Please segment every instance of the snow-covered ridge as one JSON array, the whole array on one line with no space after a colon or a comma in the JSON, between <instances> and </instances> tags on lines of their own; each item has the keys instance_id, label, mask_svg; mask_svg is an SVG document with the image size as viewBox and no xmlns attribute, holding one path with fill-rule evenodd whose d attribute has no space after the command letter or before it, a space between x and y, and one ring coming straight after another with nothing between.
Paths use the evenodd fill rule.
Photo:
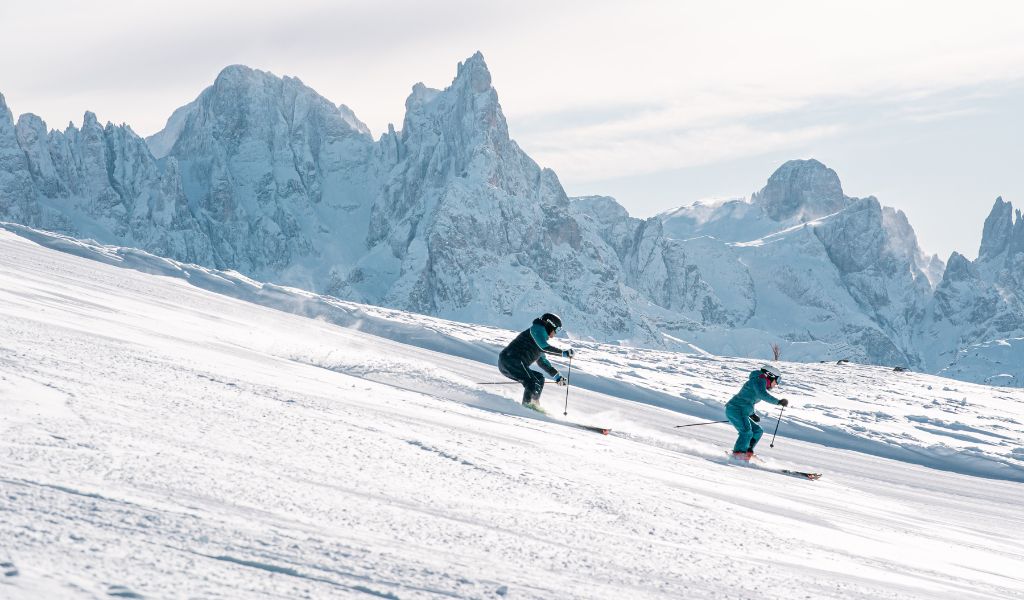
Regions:
<instances>
[{"instance_id":1,"label":"snow-covered ridge","mask_svg":"<svg viewBox=\"0 0 1024 600\"><path fill-rule=\"evenodd\" d=\"M162 256L352 300L469 322L510 328L542 311L564 315L574 337L665 349L681 349L764 358L777 343L786 358L808 361L845 359L952 375L976 382L993 381L986 365L949 369L965 347L1024 335L1024 305L1021 301L1024 228L1014 223L1012 206L999 200L985 226L985 242L977 267L957 272L978 274L971 285L943 280L944 262L924 254L905 215L872 198L846 197L836 172L815 160L794 160L781 165L751 198L687 206L651 219L634 219L613 198L568 199L554 172L540 167L511 140L489 69L479 52L459 64L451 84L445 90L414 84L400 131L391 126L377 141L349 107L329 101L293 77L283 77L241 65L228 66L197 98L171 114L165 129L144 142L127 127L103 126L88 112L82 127L50 132L38 117L23 115L15 124L0 95L0 219L116 245L137 247Z\"/></svg>"},{"instance_id":2,"label":"snow-covered ridge","mask_svg":"<svg viewBox=\"0 0 1024 600\"><path fill-rule=\"evenodd\" d=\"M784 362L785 394L795 406L787 418L787 436L937 468L987 477L1024 481L1024 420L1013 417L1024 409L1024 391L994 388L873 366L852 364L811 364ZM493 365L498 352L517 332L485 326L468 327L464 323L351 302L299 289L258 282L237 273L217 271L158 257L135 249L107 246L0 222L0 228L51 249L132 270L180 279L195 287L262 305L478 363L481 380L501 379ZM581 358L572 365L574 386L700 418L718 418L742 375L760 364L749 359L695 355L575 340ZM474 395L471 382L457 383L459 397ZM496 408L489 396L482 408Z\"/></svg>"},{"instance_id":3,"label":"snow-covered ridge","mask_svg":"<svg viewBox=\"0 0 1024 600\"><path fill-rule=\"evenodd\" d=\"M1007 376L1024 368L1024 354L1000 351L1000 361L962 360L969 349L1000 348L999 341L1024 335L1024 307L1019 265L1024 265L1024 233L1009 204L998 198L985 225L981 254L973 264L954 252L948 271L938 258L924 255L905 213L881 205L874 197L858 199L844 196L835 173L815 160L786 162L771 178L765 188L747 200L679 208L660 216L666 236L693 247L688 256L697 274L732 272L750 277L755 292L738 297L748 309L741 322L687 336L690 341L715 353L743 352L742 346L767 347L773 337L782 339L783 355L801 360L842 359L910 368L975 382L1020 386L1020 378ZM711 285L720 301L724 287Z\"/></svg>"}]
</instances>

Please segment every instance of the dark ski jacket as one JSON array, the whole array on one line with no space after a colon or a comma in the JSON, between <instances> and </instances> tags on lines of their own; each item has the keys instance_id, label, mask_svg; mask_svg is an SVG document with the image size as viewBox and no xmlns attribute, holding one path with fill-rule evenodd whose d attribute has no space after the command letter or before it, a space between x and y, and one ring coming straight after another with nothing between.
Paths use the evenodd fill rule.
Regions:
<instances>
[{"instance_id":1,"label":"dark ski jacket","mask_svg":"<svg viewBox=\"0 0 1024 600\"><path fill-rule=\"evenodd\" d=\"M754 412L754 404L762 400L778 405L779 400L767 391L767 380L761 373L759 369L749 374L748 379L738 393L727 403L726 408L734 410L746 416Z\"/></svg>"},{"instance_id":2,"label":"dark ski jacket","mask_svg":"<svg viewBox=\"0 0 1024 600\"><path fill-rule=\"evenodd\" d=\"M508 364L522 364L526 369L535 362L553 378L559 373L545 357L544 354L562 355L563 349L552 346L548 343L549 337L547 330L540 318L534 320L530 328L520 333L500 354L500 360Z\"/></svg>"}]
</instances>

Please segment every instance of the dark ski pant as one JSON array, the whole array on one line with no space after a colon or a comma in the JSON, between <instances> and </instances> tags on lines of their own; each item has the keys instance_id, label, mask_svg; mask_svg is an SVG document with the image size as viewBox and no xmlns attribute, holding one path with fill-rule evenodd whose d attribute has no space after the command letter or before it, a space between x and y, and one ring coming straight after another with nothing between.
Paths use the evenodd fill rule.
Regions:
<instances>
[{"instance_id":1,"label":"dark ski pant","mask_svg":"<svg viewBox=\"0 0 1024 600\"><path fill-rule=\"evenodd\" d=\"M526 367L522 362L501 357L498 363L499 372L506 377L519 382L524 386L523 403L536 402L540 399L545 380L542 374Z\"/></svg>"},{"instance_id":2,"label":"dark ski pant","mask_svg":"<svg viewBox=\"0 0 1024 600\"><path fill-rule=\"evenodd\" d=\"M747 409L731 405L726 405L726 415L731 424L737 429L739 435L733 449L735 451L741 452L752 451L762 436L764 430L757 424L750 420Z\"/></svg>"}]
</instances>

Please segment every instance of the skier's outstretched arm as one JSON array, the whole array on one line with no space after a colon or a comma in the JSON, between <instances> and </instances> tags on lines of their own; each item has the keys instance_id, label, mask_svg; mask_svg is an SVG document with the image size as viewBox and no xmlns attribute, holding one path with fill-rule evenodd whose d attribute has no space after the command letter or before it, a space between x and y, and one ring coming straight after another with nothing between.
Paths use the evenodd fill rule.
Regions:
<instances>
[{"instance_id":1,"label":"skier's outstretched arm","mask_svg":"<svg viewBox=\"0 0 1024 600\"><path fill-rule=\"evenodd\" d=\"M561 356L565 355L565 351L554 346L550 345L547 331L543 325L539 324L533 324L530 329L531 335L539 348L546 353L553 354Z\"/></svg>"},{"instance_id":2,"label":"skier's outstretched arm","mask_svg":"<svg viewBox=\"0 0 1024 600\"><path fill-rule=\"evenodd\" d=\"M559 374L558 370L554 368L548 360L542 354L535 363L539 366L553 378L557 379Z\"/></svg>"}]
</instances>

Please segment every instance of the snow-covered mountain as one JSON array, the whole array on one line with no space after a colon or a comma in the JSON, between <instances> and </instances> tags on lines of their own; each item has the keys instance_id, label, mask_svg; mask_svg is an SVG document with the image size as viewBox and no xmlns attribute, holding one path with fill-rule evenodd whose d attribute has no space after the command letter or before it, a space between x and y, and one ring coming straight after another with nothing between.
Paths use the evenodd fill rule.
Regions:
<instances>
[{"instance_id":1,"label":"snow-covered mountain","mask_svg":"<svg viewBox=\"0 0 1024 600\"><path fill-rule=\"evenodd\" d=\"M978 258L972 262L956 252L951 257L941 282L937 287L918 338L920 347L933 350L927 356L929 366L949 376L970 381L987 382L1024 387L1024 354L1021 350L1021 340L1024 336L1024 220L1019 209L1015 211L1010 203L998 198L985 222Z\"/></svg>"},{"instance_id":2,"label":"snow-covered mountain","mask_svg":"<svg viewBox=\"0 0 1024 600\"><path fill-rule=\"evenodd\" d=\"M349 110L342 110L294 78L280 77L241 66L224 68L212 86L203 91L197 99L173 114L166 129L150 139L157 155L166 153L165 163L178 165L183 192L212 250L212 260L201 263L314 288L347 269L361 255L377 179L374 160L375 144Z\"/></svg>"},{"instance_id":3,"label":"snow-covered mountain","mask_svg":"<svg viewBox=\"0 0 1024 600\"><path fill-rule=\"evenodd\" d=\"M635 219L611 197L568 198L554 173L537 165L510 137L487 66L479 52L460 65L448 89L413 86L401 130L391 128L376 141L350 108L327 100L298 80L240 66L227 67L195 100L175 111L162 131L143 141L126 126L102 125L88 112L82 127L50 132L38 117L23 114L16 123L0 96L0 219L119 245L138 247L159 255L364 302L477 323L517 327L545 310L561 313L574 337L764 358L777 343L787 358L799 360L851 360L949 373L979 381L994 374L981 367L948 369L964 349L1022 334L1019 225L1013 223L1011 205L1000 201L986 224L982 255L969 268L954 254L950 273L938 258L925 256L905 215L869 198L847 198L835 172L814 160L786 162L752 197L714 205L696 204L649 219Z\"/></svg>"},{"instance_id":4,"label":"snow-covered mountain","mask_svg":"<svg viewBox=\"0 0 1024 600\"><path fill-rule=\"evenodd\" d=\"M298 81L239 66L227 67L197 99L173 113L165 129L148 139L152 152L126 127L99 127L90 113L83 129L99 140L70 157L59 153L61 134L46 135L42 121L28 114L19 121L32 122L39 131L27 145L22 134L0 128L0 147L8 149L10 184L0 191L0 218L111 243L132 245L174 258L368 302L478 322L516 326L546 310L559 310L579 335L663 345L664 338L636 307L645 300L623 282L620 264L598 233L571 218L570 202L553 172L541 168L512 141L483 57L478 53L459 66L454 81L445 91L414 85L401 131L391 130L375 142L349 108L332 104ZM109 165L113 168L88 173L89 188L51 176L54 161L80 175L69 165ZM80 137L71 127L64 136Z\"/></svg>"},{"instance_id":5,"label":"snow-covered mountain","mask_svg":"<svg viewBox=\"0 0 1024 600\"><path fill-rule=\"evenodd\" d=\"M572 219L569 200L553 172L539 167L512 141L484 60L479 53L460 65L452 86L441 92L417 84L406 103L407 112L401 133L390 131L380 139L383 179L372 209L366 244L368 251L346 278L326 290L374 303L473 322L518 326L546 310L559 310L575 332L604 339L625 338L651 343L658 337L636 311L640 296L623 285L615 255L596 232Z\"/></svg>"},{"instance_id":6,"label":"snow-covered mountain","mask_svg":"<svg viewBox=\"0 0 1024 600\"><path fill-rule=\"evenodd\" d=\"M673 425L722 419L723 404L758 362L577 341L571 388L544 391L548 417L519 406L517 386L479 385L499 380L494 354L517 333L345 301L119 247L104 246L8 224L0 229L0 597L12 600L47 598L386 598L631 599L692 598L976 600L1018 599L1024 592L1019 566L1024 559L1024 423L1019 419L1024 393L873 366L781 362L786 413L762 408L762 425L779 436L761 441L759 465L736 465L724 456L735 436L728 424L674 429ZM783 476L779 468L808 468L825 474L818 482ZM606 437L572 424L598 424L613 429Z\"/></svg>"},{"instance_id":7,"label":"snow-covered mountain","mask_svg":"<svg viewBox=\"0 0 1024 600\"><path fill-rule=\"evenodd\" d=\"M921 368L923 364L912 341L914 326L921 318L932 292L928 273L935 271L934 259L927 259L919 248L916 237L904 214L882 205L873 197L860 199L844 196L837 174L816 160L788 161L771 176L764 188L747 199L712 205L699 204L670 211L654 219L661 224L661 244L687 256L685 268L697 301L687 308L697 326L692 333L676 333L713 353L750 354L748 347L765 354L772 343L779 343L786 356L799 360L850 359L863 362Z\"/></svg>"},{"instance_id":8,"label":"snow-covered mountain","mask_svg":"<svg viewBox=\"0 0 1024 600\"><path fill-rule=\"evenodd\" d=\"M48 131L44 122L33 114L22 115L15 124L2 95L0 95L0 216L5 219L51 230L141 247L161 254L194 262L210 262L212 258L208 237L203 235L183 193L175 164L159 165L144 142L128 126L100 125L93 113L87 112L80 130L71 124L63 131Z\"/></svg>"},{"instance_id":9,"label":"snow-covered mountain","mask_svg":"<svg viewBox=\"0 0 1024 600\"><path fill-rule=\"evenodd\" d=\"M715 354L767 356L771 344L779 344L784 356L797 360L846 360L918 369L969 381L1021 386L1024 361L1020 343L1024 330L1024 219L1000 198L985 223L979 258L973 262L954 252L947 267L937 256L925 256L904 213L881 205L876 198L845 197L837 174L816 160L798 160L785 163L769 179L764 188L745 199L682 207L645 221L633 219L610 197L577 198L579 218L597 220L601 234L623 260L630 285L655 303L689 319L657 323L661 330Z\"/></svg>"}]
</instances>

